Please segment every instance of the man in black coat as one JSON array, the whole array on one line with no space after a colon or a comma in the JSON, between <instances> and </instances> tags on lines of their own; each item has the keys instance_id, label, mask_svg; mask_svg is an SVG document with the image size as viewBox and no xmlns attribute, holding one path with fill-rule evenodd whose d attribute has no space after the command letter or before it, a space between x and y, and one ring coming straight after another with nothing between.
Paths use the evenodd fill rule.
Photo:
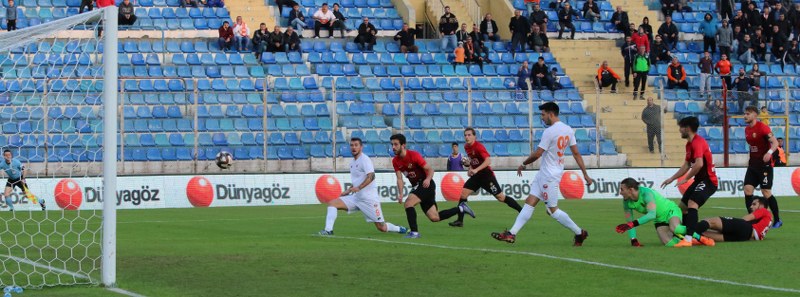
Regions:
<instances>
[{"instance_id":1,"label":"man in black coat","mask_svg":"<svg viewBox=\"0 0 800 297\"><path fill-rule=\"evenodd\" d=\"M530 29L530 26L526 18L522 17L520 9L515 11L515 16L510 19L509 28L512 33L511 50L512 54L516 52L520 46L523 53L525 50L525 42Z\"/></svg>"},{"instance_id":2,"label":"man in black coat","mask_svg":"<svg viewBox=\"0 0 800 297\"><path fill-rule=\"evenodd\" d=\"M354 42L357 43L362 51L366 50L371 52L376 41L376 37L377 31L374 25L372 25L367 17L363 17L363 22L358 29L358 34Z\"/></svg>"}]
</instances>

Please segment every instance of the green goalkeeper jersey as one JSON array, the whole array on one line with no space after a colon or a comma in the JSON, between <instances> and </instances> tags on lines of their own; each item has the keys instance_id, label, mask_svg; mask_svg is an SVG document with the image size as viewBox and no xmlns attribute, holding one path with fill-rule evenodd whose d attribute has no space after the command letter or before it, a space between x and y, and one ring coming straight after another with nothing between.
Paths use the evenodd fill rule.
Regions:
<instances>
[{"instance_id":1,"label":"green goalkeeper jersey","mask_svg":"<svg viewBox=\"0 0 800 297\"><path fill-rule=\"evenodd\" d=\"M675 203L665 198L655 190L640 185L639 190L638 200L634 201L630 200L623 200L623 208L628 222L634 221L633 214L634 210L645 215L638 219L639 225L645 224L654 219L656 223L668 223L670 218L674 216L681 217L681 210ZM628 232L630 238L636 238L635 227Z\"/></svg>"}]
</instances>

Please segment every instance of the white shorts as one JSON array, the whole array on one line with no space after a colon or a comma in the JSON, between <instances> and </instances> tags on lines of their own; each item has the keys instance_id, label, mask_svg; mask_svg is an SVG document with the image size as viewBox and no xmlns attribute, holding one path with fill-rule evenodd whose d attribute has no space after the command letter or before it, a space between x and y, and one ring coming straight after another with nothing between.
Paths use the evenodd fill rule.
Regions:
<instances>
[{"instance_id":1,"label":"white shorts","mask_svg":"<svg viewBox=\"0 0 800 297\"><path fill-rule=\"evenodd\" d=\"M559 194L559 185L560 179L556 178L554 179L544 178L537 175L531 183L530 188L529 195L533 195L543 202L548 208L557 207Z\"/></svg>"},{"instance_id":2,"label":"white shorts","mask_svg":"<svg viewBox=\"0 0 800 297\"><path fill-rule=\"evenodd\" d=\"M361 211L365 218L367 222L376 222L380 223L384 222L381 206L378 199L367 199L359 198L353 195L349 195L341 198L340 199L344 202L348 209L348 214L357 211Z\"/></svg>"}]
</instances>

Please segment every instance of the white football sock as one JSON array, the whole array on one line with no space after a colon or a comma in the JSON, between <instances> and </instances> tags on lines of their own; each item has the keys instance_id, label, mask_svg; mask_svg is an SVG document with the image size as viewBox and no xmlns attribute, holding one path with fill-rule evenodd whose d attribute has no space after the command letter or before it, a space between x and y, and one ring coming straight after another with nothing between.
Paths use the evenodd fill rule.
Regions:
<instances>
[{"instance_id":1,"label":"white football sock","mask_svg":"<svg viewBox=\"0 0 800 297\"><path fill-rule=\"evenodd\" d=\"M684 238L684 240L690 243L692 242L692 236L690 235L685 235Z\"/></svg>"},{"instance_id":2,"label":"white football sock","mask_svg":"<svg viewBox=\"0 0 800 297\"><path fill-rule=\"evenodd\" d=\"M518 215L513 226L509 231L511 233L516 235L520 230L531 218L534 212L535 207L531 206L525 203L523 207Z\"/></svg>"},{"instance_id":3,"label":"white football sock","mask_svg":"<svg viewBox=\"0 0 800 297\"><path fill-rule=\"evenodd\" d=\"M399 233L400 229L400 227L389 222L385 222L385 223L387 227L387 232L392 232Z\"/></svg>"},{"instance_id":4,"label":"white football sock","mask_svg":"<svg viewBox=\"0 0 800 297\"><path fill-rule=\"evenodd\" d=\"M338 211L336 207L330 206L327 209L327 213L325 227L325 231L333 231L334 224L338 214Z\"/></svg>"},{"instance_id":5,"label":"white football sock","mask_svg":"<svg viewBox=\"0 0 800 297\"><path fill-rule=\"evenodd\" d=\"M561 224L572 231L575 235L580 235L582 232L581 228L576 225L566 212L562 211L558 209L553 213L550 215L555 219Z\"/></svg>"}]
</instances>

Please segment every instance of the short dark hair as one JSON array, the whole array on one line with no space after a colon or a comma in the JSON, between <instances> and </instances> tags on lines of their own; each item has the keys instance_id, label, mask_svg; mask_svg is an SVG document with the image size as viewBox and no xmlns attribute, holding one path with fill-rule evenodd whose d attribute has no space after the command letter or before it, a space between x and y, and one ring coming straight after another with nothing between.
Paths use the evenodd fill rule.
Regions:
<instances>
[{"instance_id":1,"label":"short dark hair","mask_svg":"<svg viewBox=\"0 0 800 297\"><path fill-rule=\"evenodd\" d=\"M458 146L458 143L454 142L450 144L452 145L450 146Z\"/></svg>"},{"instance_id":2,"label":"short dark hair","mask_svg":"<svg viewBox=\"0 0 800 297\"><path fill-rule=\"evenodd\" d=\"M779 140L783 140L785 139L781 137L779 137L775 139Z\"/></svg>"},{"instance_id":3,"label":"short dark hair","mask_svg":"<svg viewBox=\"0 0 800 297\"><path fill-rule=\"evenodd\" d=\"M551 101L543 104L539 105L538 109L541 111L546 112L550 112L557 116L559 115L559 106L555 103Z\"/></svg>"},{"instance_id":4,"label":"short dark hair","mask_svg":"<svg viewBox=\"0 0 800 297\"><path fill-rule=\"evenodd\" d=\"M328 6L328 3L323 3L322 6Z\"/></svg>"},{"instance_id":5,"label":"short dark hair","mask_svg":"<svg viewBox=\"0 0 800 297\"><path fill-rule=\"evenodd\" d=\"M746 107L745 107L744 111L747 112L753 112L757 114L759 113L759 111L758 107L751 105Z\"/></svg>"},{"instance_id":6,"label":"short dark hair","mask_svg":"<svg viewBox=\"0 0 800 297\"><path fill-rule=\"evenodd\" d=\"M760 196L754 196L753 199L753 201L757 201L765 208L769 208L769 206L768 199L764 197Z\"/></svg>"},{"instance_id":7,"label":"short dark hair","mask_svg":"<svg viewBox=\"0 0 800 297\"><path fill-rule=\"evenodd\" d=\"M12 153L11 150L7 149L4 149L3 152L3 154L7 153L5 152Z\"/></svg>"},{"instance_id":8,"label":"short dark hair","mask_svg":"<svg viewBox=\"0 0 800 297\"><path fill-rule=\"evenodd\" d=\"M363 144L362 139L357 137L352 137L350 140L350 142L355 142L357 141L360 145Z\"/></svg>"},{"instance_id":9,"label":"short dark hair","mask_svg":"<svg viewBox=\"0 0 800 297\"><path fill-rule=\"evenodd\" d=\"M262 23L259 24L262 25L266 26L266 24L262 22Z\"/></svg>"},{"instance_id":10,"label":"short dark hair","mask_svg":"<svg viewBox=\"0 0 800 297\"><path fill-rule=\"evenodd\" d=\"M395 134L390 137L390 141L394 140L398 140L401 145L406 144L406 137L402 134Z\"/></svg>"},{"instance_id":11,"label":"short dark hair","mask_svg":"<svg viewBox=\"0 0 800 297\"><path fill-rule=\"evenodd\" d=\"M629 177L627 178L626 178L621 181L621 185L623 185L630 189L631 188L638 188L638 187L640 183L633 178Z\"/></svg>"},{"instance_id":12,"label":"short dark hair","mask_svg":"<svg viewBox=\"0 0 800 297\"><path fill-rule=\"evenodd\" d=\"M229 22L228 21L224 21L223 24L224 25L225 24L229 24Z\"/></svg>"},{"instance_id":13,"label":"short dark hair","mask_svg":"<svg viewBox=\"0 0 800 297\"><path fill-rule=\"evenodd\" d=\"M465 132L469 131L472 132L473 135L477 135L475 129L471 127L468 127L464 129L464 133Z\"/></svg>"},{"instance_id":14,"label":"short dark hair","mask_svg":"<svg viewBox=\"0 0 800 297\"><path fill-rule=\"evenodd\" d=\"M339 3L334 3L333 6L336 7L340 7Z\"/></svg>"},{"instance_id":15,"label":"short dark hair","mask_svg":"<svg viewBox=\"0 0 800 297\"><path fill-rule=\"evenodd\" d=\"M693 131L691 132L696 133L699 127L699 121L697 117L693 116L689 116L682 119L678 122L679 127L688 127Z\"/></svg>"},{"instance_id":16,"label":"short dark hair","mask_svg":"<svg viewBox=\"0 0 800 297\"><path fill-rule=\"evenodd\" d=\"M543 61L544 60L543 56L539 56L538 60L542 60Z\"/></svg>"}]
</instances>

